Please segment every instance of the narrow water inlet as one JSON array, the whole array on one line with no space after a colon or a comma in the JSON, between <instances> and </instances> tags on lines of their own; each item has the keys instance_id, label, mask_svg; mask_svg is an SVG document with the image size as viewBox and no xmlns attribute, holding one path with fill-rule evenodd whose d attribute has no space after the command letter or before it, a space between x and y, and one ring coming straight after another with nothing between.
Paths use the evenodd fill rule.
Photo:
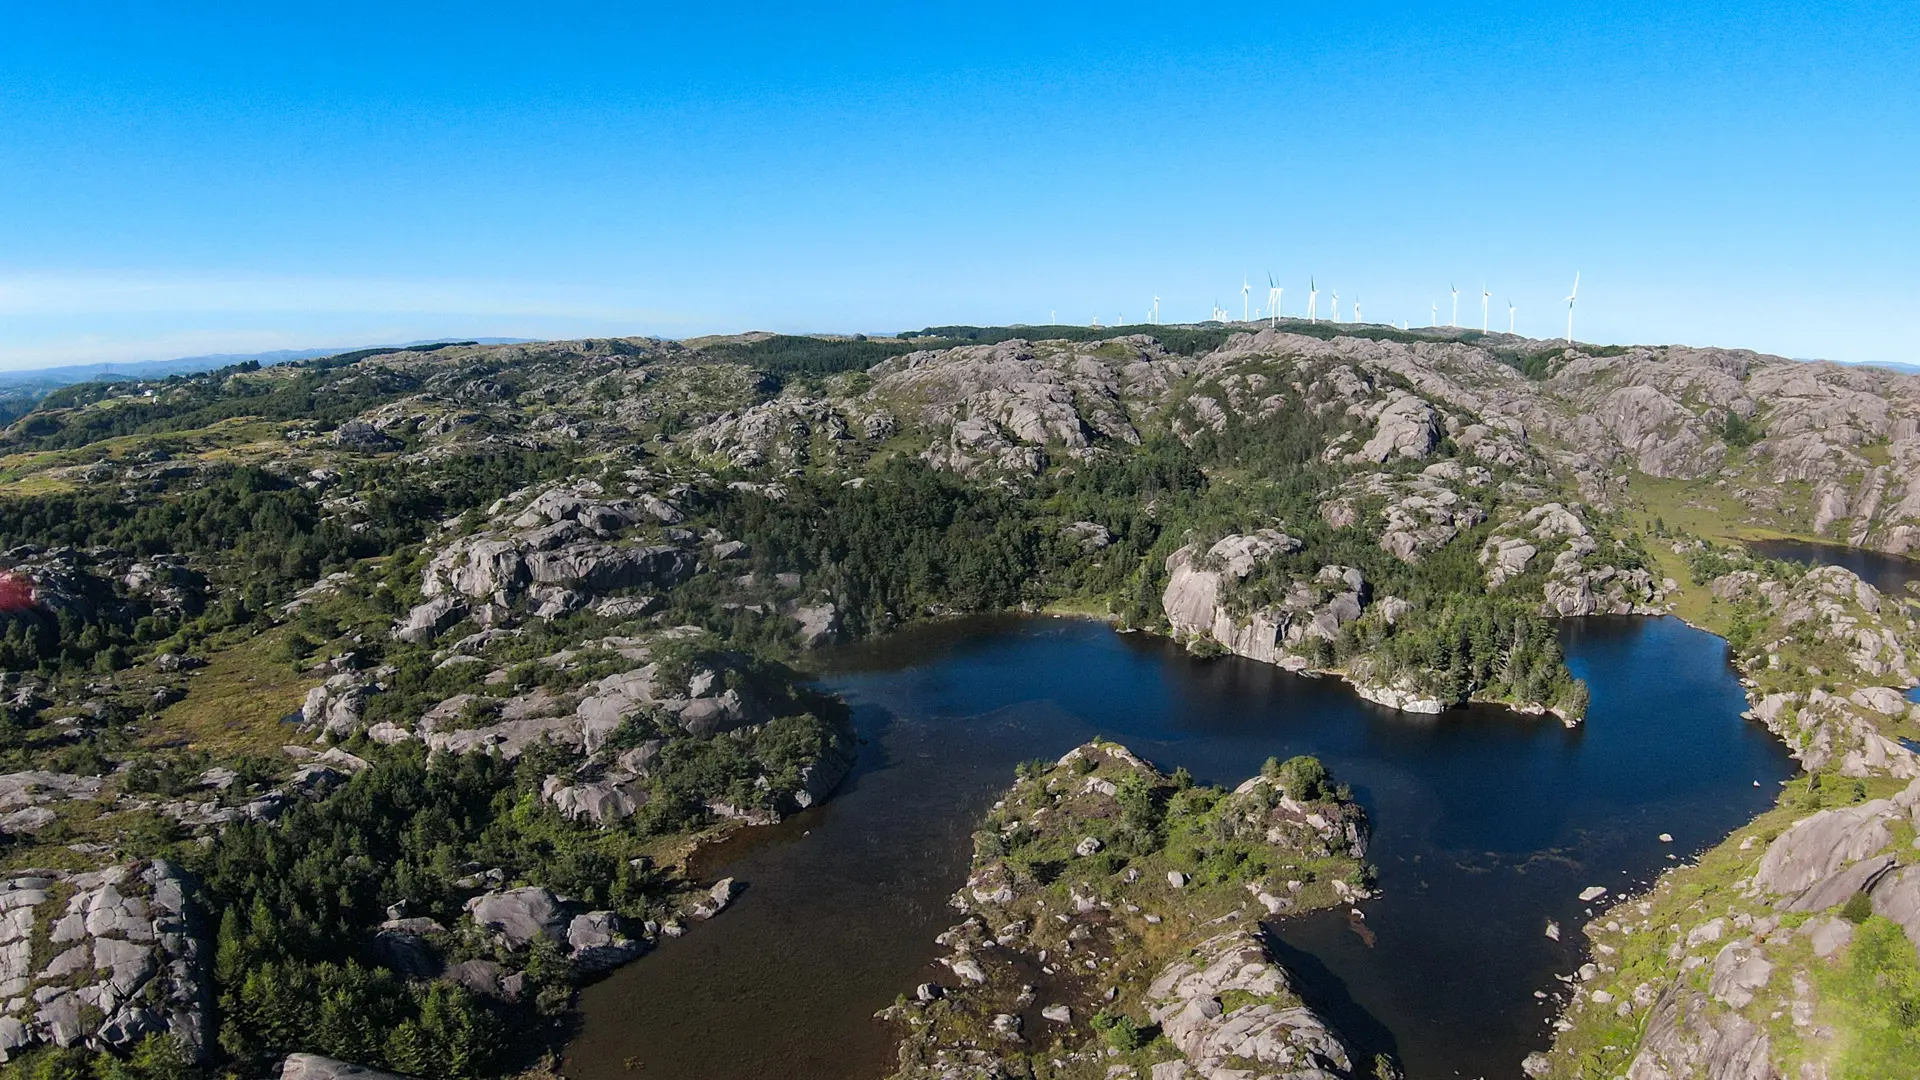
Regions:
<instances>
[{"instance_id":1,"label":"narrow water inlet","mask_svg":"<svg viewBox=\"0 0 1920 1080\"><path fill-rule=\"evenodd\" d=\"M1589 723L1578 728L1485 706L1416 717L1363 702L1338 680L1305 678L1241 659L1196 660L1162 639L1069 620L986 617L944 623L832 652L822 682L854 704L862 758L829 804L721 847L701 870L744 880L749 889L727 914L588 989L565 1071L580 1080L641 1074L701 1080L778 1076L807 1080L876 1080L892 1070L892 1032L870 1016L921 981L940 981L933 938L955 920L945 900L965 879L972 830L1022 759L1055 756L1097 734L1118 739L1166 769L1184 765L1204 782L1236 784L1271 756L1314 753L1355 790L1372 817L1382 896L1362 906L1370 943L1341 911L1276 926L1284 951L1357 1048L1395 1052L1414 1076L1516 1077L1523 1054L1546 1043L1551 1004L1533 997L1578 964L1584 887L1630 888L1722 837L1768 805L1794 766L1777 740L1739 715L1746 703L1720 640L1673 619L1595 618L1562 624L1570 665L1594 690ZM1564 927L1558 943L1543 934L1548 918Z\"/></svg>"}]
</instances>

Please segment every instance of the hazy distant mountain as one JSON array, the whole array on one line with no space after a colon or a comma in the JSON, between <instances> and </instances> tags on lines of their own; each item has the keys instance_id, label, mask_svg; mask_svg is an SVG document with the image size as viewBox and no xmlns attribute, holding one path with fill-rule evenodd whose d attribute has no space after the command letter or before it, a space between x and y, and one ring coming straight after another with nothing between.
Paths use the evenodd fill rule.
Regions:
<instances>
[{"instance_id":1,"label":"hazy distant mountain","mask_svg":"<svg viewBox=\"0 0 1920 1080\"><path fill-rule=\"evenodd\" d=\"M0 372L0 389L27 389L48 392L59 387L99 379L150 379L209 370L250 361L266 366L353 351L365 347L342 348L329 348L241 353L208 354L163 360L117 363L98 363ZM403 347L449 340L471 340L481 344L518 344L536 339L496 338L472 339L429 339L400 343L394 347Z\"/></svg>"}]
</instances>

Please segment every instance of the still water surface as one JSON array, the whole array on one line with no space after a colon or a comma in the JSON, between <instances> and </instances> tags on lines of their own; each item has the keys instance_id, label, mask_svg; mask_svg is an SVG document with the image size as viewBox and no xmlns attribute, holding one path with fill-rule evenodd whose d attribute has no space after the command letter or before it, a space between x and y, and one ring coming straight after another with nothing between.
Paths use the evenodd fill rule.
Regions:
<instances>
[{"instance_id":1,"label":"still water surface","mask_svg":"<svg viewBox=\"0 0 1920 1080\"><path fill-rule=\"evenodd\" d=\"M972 829L1022 759L1053 757L1097 734L1118 739L1166 769L1185 765L1203 782L1238 783L1271 755L1316 754L1354 788L1372 817L1381 896L1364 906L1374 941L1364 942L1337 913L1280 924L1287 960L1365 1059L1378 1049L1399 1055L1411 1077L1517 1078L1520 1057L1546 1042L1550 1005L1533 997L1578 964L1583 887L1628 888L1715 842L1768 805L1793 766L1778 741L1738 715L1746 705L1720 640L1671 618L1567 620L1561 633L1573 669L1594 691L1589 723L1577 729L1484 706L1419 717L1371 705L1334 680L1306 678L1238 658L1198 661L1164 640L1077 621L986 617L926 627L831 653L821 682L854 704L862 758L829 804L716 849L699 872L738 877L749 888L721 918L589 988L582 996L583 1031L567 1051L566 1073L581 1080L668 1076L680 1080L872 1080L890 1071L891 1033L870 1015L919 982L940 979L933 937L956 919L944 902L965 878ZM1549 917L1565 928L1559 944L1542 934Z\"/></svg>"},{"instance_id":2,"label":"still water surface","mask_svg":"<svg viewBox=\"0 0 1920 1080\"><path fill-rule=\"evenodd\" d=\"M1903 556L1833 544L1794 540L1762 540L1748 542L1748 549L1760 557L1816 565L1834 565L1843 566L1882 592L1894 596L1906 597L1906 583L1920 578L1920 562Z\"/></svg>"}]
</instances>

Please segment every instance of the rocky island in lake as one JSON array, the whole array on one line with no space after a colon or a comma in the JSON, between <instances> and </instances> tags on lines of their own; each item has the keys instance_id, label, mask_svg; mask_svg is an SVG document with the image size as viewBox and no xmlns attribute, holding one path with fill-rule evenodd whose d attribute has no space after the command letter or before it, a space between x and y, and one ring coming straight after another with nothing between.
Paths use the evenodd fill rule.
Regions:
<instances>
[{"instance_id":1,"label":"rocky island in lake","mask_svg":"<svg viewBox=\"0 0 1920 1080\"><path fill-rule=\"evenodd\" d=\"M1116 743L1096 741L1074 749L1054 763L1030 762L975 836L973 868L951 904L964 918L940 937L948 979L921 985L883 1016L905 1027L898 1080L1107 1077L1119 1070L1160 1080L1226 1080L1246 1076L1324 1080L1355 1075L1351 1050L1305 1001L1265 943L1261 920L1357 902L1368 896L1366 815L1313 757L1276 761L1231 792L1161 773Z\"/></svg>"}]
</instances>

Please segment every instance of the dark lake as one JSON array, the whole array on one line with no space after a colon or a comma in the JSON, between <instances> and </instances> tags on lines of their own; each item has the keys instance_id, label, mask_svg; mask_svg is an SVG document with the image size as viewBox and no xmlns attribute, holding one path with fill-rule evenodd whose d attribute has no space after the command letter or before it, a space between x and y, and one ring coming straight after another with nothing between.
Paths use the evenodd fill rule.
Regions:
<instances>
[{"instance_id":1,"label":"dark lake","mask_svg":"<svg viewBox=\"0 0 1920 1080\"><path fill-rule=\"evenodd\" d=\"M1762 540L1747 542L1748 549L1760 557L1818 565L1838 565L1846 568L1884 593L1898 597L1909 596L1905 586L1908 581L1920 580L1920 562L1903 556L1840 545L1794 540Z\"/></svg>"},{"instance_id":2,"label":"dark lake","mask_svg":"<svg viewBox=\"0 0 1920 1080\"><path fill-rule=\"evenodd\" d=\"M1589 721L1578 729L1485 706L1420 717L1365 703L1335 680L1306 678L1241 659L1195 660L1166 640L1072 620L994 617L927 626L826 656L822 682L852 702L863 743L860 764L829 804L721 847L697 870L709 877L731 874L749 885L732 910L583 992L583 1031L569 1049L564 1071L578 1080L649 1077L683 1080L873 1080L891 1071L891 1032L870 1015L919 982L937 978L933 937L956 920L944 901L965 879L972 828L1024 759L1055 756L1097 734L1119 739L1165 769L1186 765L1201 781L1236 784L1273 755L1316 754L1354 788L1371 815L1382 896L1365 904L1370 946L1337 914L1282 923L1285 959L1364 1058L1381 1048L1399 1055L1411 1076L1517 1079L1523 1054L1546 1044L1551 1005L1534 997L1580 963L1581 888L1627 889L1710 845L1766 807L1794 766L1776 739L1739 716L1746 703L1719 639L1670 618L1593 618L1561 624L1571 666L1593 689ZM1558 944L1542 934L1550 917L1564 927Z\"/></svg>"}]
</instances>

